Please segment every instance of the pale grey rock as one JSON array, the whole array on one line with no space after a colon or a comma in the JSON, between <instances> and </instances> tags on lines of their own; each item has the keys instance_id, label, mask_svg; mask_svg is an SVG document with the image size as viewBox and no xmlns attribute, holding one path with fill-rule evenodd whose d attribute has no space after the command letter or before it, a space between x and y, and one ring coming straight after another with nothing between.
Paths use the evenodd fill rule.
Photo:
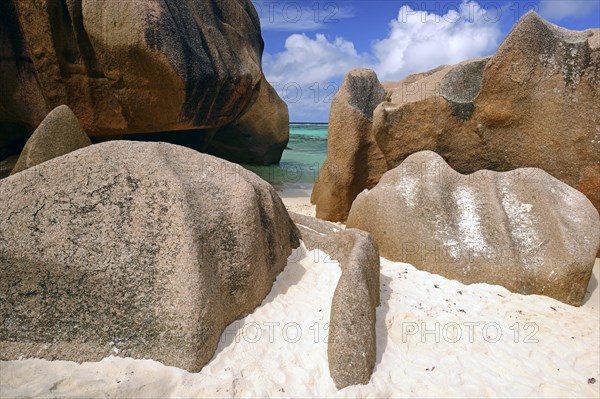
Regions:
<instances>
[{"instance_id":1,"label":"pale grey rock","mask_svg":"<svg viewBox=\"0 0 600 399\"><path fill-rule=\"evenodd\" d=\"M338 246L338 256L342 273L333 297L330 319L328 353L328 361L331 375L338 390L353 385L368 384L376 362L376 309L380 301L380 259L377 245L371 235L358 229L348 229L341 233L336 234L335 242Z\"/></svg>"},{"instance_id":2,"label":"pale grey rock","mask_svg":"<svg viewBox=\"0 0 600 399\"><path fill-rule=\"evenodd\" d=\"M273 188L257 176L234 164L181 147L163 143L141 143L114 141L87 147L31 168L0 181L0 325L0 357L4 360L28 357L81 361L97 361L109 355L151 359L196 373L212 358L220 336L227 325L254 310L270 291L275 278L285 266L293 248L299 245L298 232Z\"/></svg>"},{"instance_id":3,"label":"pale grey rock","mask_svg":"<svg viewBox=\"0 0 600 399\"><path fill-rule=\"evenodd\" d=\"M417 268L468 284L477 283L499 284L516 293L545 295L575 306L581 305L591 275L596 253L600 245L600 218L592 203L581 193L539 169L523 168L509 172L479 171L470 175L462 175L450 168L440 156L429 150L410 155L400 166L385 173L376 187L360 194L354 202L346 226L362 229L372 234L379 246L382 256L389 259L413 264Z\"/></svg>"},{"instance_id":4,"label":"pale grey rock","mask_svg":"<svg viewBox=\"0 0 600 399\"><path fill-rule=\"evenodd\" d=\"M11 174L17 173L31 167L76 150L91 145L91 141L79 124L77 118L67 105L62 105L51 111L34 132L25 145Z\"/></svg>"},{"instance_id":5,"label":"pale grey rock","mask_svg":"<svg viewBox=\"0 0 600 399\"><path fill-rule=\"evenodd\" d=\"M342 229L334 224L295 213L289 213L301 232L303 241L309 250L318 249L326 253L333 259L338 259L342 273L333 297L330 317L328 347L328 361L331 376L337 388L342 389L351 385L368 384L376 362L376 308L380 302L380 259L377 244L367 232L356 229Z\"/></svg>"}]
</instances>

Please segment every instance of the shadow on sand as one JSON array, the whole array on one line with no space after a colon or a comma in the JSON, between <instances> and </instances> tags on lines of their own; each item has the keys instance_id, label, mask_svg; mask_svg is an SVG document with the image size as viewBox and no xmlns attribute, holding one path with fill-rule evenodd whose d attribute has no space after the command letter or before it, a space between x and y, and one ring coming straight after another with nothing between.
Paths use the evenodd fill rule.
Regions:
<instances>
[{"instance_id":1,"label":"shadow on sand","mask_svg":"<svg viewBox=\"0 0 600 399\"><path fill-rule=\"evenodd\" d=\"M587 288L586 290L586 294L583 301L583 304L585 304L594 296L598 296L598 293L596 292L599 288L597 287L599 286L598 279L596 276L598 273L599 262L596 259L596 263Z\"/></svg>"},{"instance_id":2,"label":"shadow on sand","mask_svg":"<svg viewBox=\"0 0 600 399\"><path fill-rule=\"evenodd\" d=\"M389 310L388 302L393 291L390 285L392 281L390 277L380 274L380 304L377 308L376 319L376 331L377 341L376 364L373 373L375 373L382 360L382 356L385 351L387 346L388 336L386 325L386 317Z\"/></svg>"},{"instance_id":3,"label":"shadow on sand","mask_svg":"<svg viewBox=\"0 0 600 399\"><path fill-rule=\"evenodd\" d=\"M299 283L307 269L300 263L309 254L304 246L300 246L299 248L295 249L288 259L288 263L284 269L278 276L269 293L257 308L273 302L277 296L285 294L289 288ZM217 348L211 360L215 359L223 350L231 345L233 341L240 338L238 332L244 325L243 320L237 320L226 327L219 340Z\"/></svg>"}]
</instances>

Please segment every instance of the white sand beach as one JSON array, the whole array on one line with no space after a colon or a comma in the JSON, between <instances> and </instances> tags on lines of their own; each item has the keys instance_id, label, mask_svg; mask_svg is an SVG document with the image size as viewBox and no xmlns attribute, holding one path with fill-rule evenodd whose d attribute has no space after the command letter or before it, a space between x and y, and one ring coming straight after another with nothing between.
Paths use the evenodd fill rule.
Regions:
<instances>
[{"instance_id":1,"label":"white sand beach","mask_svg":"<svg viewBox=\"0 0 600 399\"><path fill-rule=\"evenodd\" d=\"M600 172L600 0L535 2L462 0L454 2L263 2L255 0L0 1L0 360L0 384L1 398L600 398L600 257Z\"/></svg>"},{"instance_id":2,"label":"white sand beach","mask_svg":"<svg viewBox=\"0 0 600 399\"><path fill-rule=\"evenodd\" d=\"M286 188L278 192L278 193L287 210L304 215L315 217L316 213L316 206L310 203L311 189L300 189Z\"/></svg>"},{"instance_id":3,"label":"white sand beach","mask_svg":"<svg viewBox=\"0 0 600 399\"><path fill-rule=\"evenodd\" d=\"M501 287L484 284L466 285L418 270L410 265L381 260L381 304L377 310L377 364L369 384L337 390L329 375L327 360L327 330L332 296L341 272L337 263L318 250L309 252L303 246L291 256L288 265L261 306L245 318L231 324L223 334L216 354L200 373L194 374L150 360L110 357L96 363L82 363L33 359L0 362L0 398L25 397L338 397L598 397L600 393L600 322L598 288L600 261L596 262L588 296L583 307L576 308L546 297L513 294Z\"/></svg>"}]
</instances>

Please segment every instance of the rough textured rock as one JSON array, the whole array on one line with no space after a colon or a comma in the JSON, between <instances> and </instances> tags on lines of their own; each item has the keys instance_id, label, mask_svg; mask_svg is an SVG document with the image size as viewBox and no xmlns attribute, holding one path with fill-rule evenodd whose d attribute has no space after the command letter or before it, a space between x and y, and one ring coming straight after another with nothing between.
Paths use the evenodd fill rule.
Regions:
<instances>
[{"instance_id":1,"label":"rough textured rock","mask_svg":"<svg viewBox=\"0 0 600 399\"><path fill-rule=\"evenodd\" d=\"M356 229L341 230L338 226L311 217L289 213L301 232L303 241L309 250L317 248L327 253L331 258L339 260L342 274L334 292L330 320L328 347L328 361L331 376L337 388L342 389L351 385L368 384L376 362L376 308L380 302L380 260L378 246L369 233Z\"/></svg>"},{"instance_id":2,"label":"rough textured rock","mask_svg":"<svg viewBox=\"0 0 600 399\"><path fill-rule=\"evenodd\" d=\"M29 53L24 42L23 33L18 22L15 5L12 1L0 1L0 160L18 152L29 135L48 113L36 72Z\"/></svg>"},{"instance_id":3,"label":"rough textured rock","mask_svg":"<svg viewBox=\"0 0 600 399\"><path fill-rule=\"evenodd\" d=\"M73 113L67 106L63 105L56 108L48 114L29 139L26 144L11 174L17 173L34 166L52 159L69 153L92 144L88 136L82 129L76 117Z\"/></svg>"},{"instance_id":4,"label":"rough textured rock","mask_svg":"<svg viewBox=\"0 0 600 399\"><path fill-rule=\"evenodd\" d=\"M372 187L386 170L393 169L415 152L429 150L437 152L455 169L464 174L483 169L505 171L523 167L537 167L584 193L596 208L600 210L600 141L597 134L600 120L600 29L570 31L548 23L533 11L521 18L493 56L464 62L455 66L443 66L427 72L410 76L400 82L384 83L388 101L382 101L367 118L373 118L372 129L366 129L354 121L348 126L330 125L329 147L335 149L344 145L341 141L375 142L373 153L381 153L387 166L382 172L380 160L366 162L357 155L340 155L334 150L329 152L327 161L342 170L353 168L359 163L369 177L369 184L358 181L349 186L325 181L314 187L313 198L319 218L337 221L343 219L356 195L363 189ZM335 205L336 197L321 197L320 192L334 191L341 200ZM335 104L337 108L349 107L348 101L340 97L346 104ZM380 88L373 77L373 90Z\"/></svg>"},{"instance_id":5,"label":"rough textured rock","mask_svg":"<svg viewBox=\"0 0 600 399\"><path fill-rule=\"evenodd\" d=\"M330 321L330 331L328 349L328 361L331 375L338 389L342 389L351 385L368 384L376 362L376 308L379 304L380 298L380 261L378 247L369 233L355 229L347 229L336 238L336 243L343 244L343 248L339 249L339 259L342 273L333 297Z\"/></svg>"},{"instance_id":6,"label":"rough textured rock","mask_svg":"<svg viewBox=\"0 0 600 399\"><path fill-rule=\"evenodd\" d=\"M1 8L0 49L4 61L0 60L2 85L8 94L0 99L0 159L19 151L28 137L50 109L65 104L71 108L87 133L97 141L128 135L157 134L153 141L165 140L205 152L213 138L212 152L226 159L256 164L278 163L289 136L287 107L264 78L261 68L263 45L258 16L251 0L134 0L130 1L94 0L38 0L26 1L6 0Z\"/></svg>"},{"instance_id":7,"label":"rough textured rock","mask_svg":"<svg viewBox=\"0 0 600 399\"><path fill-rule=\"evenodd\" d=\"M347 74L340 89L334 98L330 112L328 134L328 149L327 158L320 172L311 196L311 202L317 205L317 217L334 221L345 220L353 200L365 187L373 187L386 169L385 161L371 134L373 109L385 99L385 91L374 72L366 69L354 69Z\"/></svg>"},{"instance_id":8,"label":"rough textured rock","mask_svg":"<svg viewBox=\"0 0 600 399\"><path fill-rule=\"evenodd\" d=\"M600 161L600 144L598 128L600 124L600 49L593 37L600 35L600 29L581 31L570 31L551 24L532 12L519 21L485 69L481 92L475 102L475 120L483 126L479 131L487 148L486 155L490 158L488 162L499 170L507 170L525 166L538 167L582 192L600 209L600 192L589 185L588 181L600 182L600 176L597 172Z\"/></svg>"},{"instance_id":9,"label":"rough textured rock","mask_svg":"<svg viewBox=\"0 0 600 399\"><path fill-rule=\"evenodd\" d=\"M218 130L211 141L208 150L212 154L235 162L246 163L257 163L266 165L279 163L283 152L289 142L289 114L287 105L278 95L274 89L263 77L259 92L258 98L247 112L238 120Z\"/></svg>"},{"instance_id":10,"label":"rough textured rock","mask_svg":"<svg viewBox=\"0 0 600 399\"><path fill-rule=\"evenodd\" d=\"M140 143L115 141L87 147L16 174L0 181L0 317L0 357L12 360L21 356L94 362L110 355L148 358L197 373L213 355L221 333L228 324L252 311L269 292L276 276L284 267L293 248L299 245L298 232L273 188L257 176L231 163L181 147L163 143Z\"/></svg>"},{"instance_id":11,"label":"rough textured rock","mask_svg":"<svg viewBox=\"0 0 600 399\"><path fill-rule=\"evenodd\" d=\"M423 270L468 284L475 283L499 284L516 293L545 295L578 307L584 298L600 242L600 220L597 210L583 194L554 178L540 169L524 168L509 172L479 171L470 175L462 175L450 168L439 155L429 151L423 151L410 156L398 167L385 173L376 187L359 195L354 202L346 225L370 232L378 243L382 256L392 260L410 263Z\"/></svg>"},{"instance_id":12,"label":"rough textured rock","mask_svg":"<svg viewBox=\"0 0 600 399\"><path fill-rule=\"evenodd\" d=\"M337 257L337 247L331 237L344 230L332 223L328 222L312 217L293 212L289 212L290 216L295 223L301 234L304 243L307 249L311 251L315 249L321 250L333 257Z\"/></svg>"},{"instance_id":13,"label":"rough textured rock","mask_svg":"<svg viewBox=\"0 0 600 399\"><path fill-rule=\"evenodd\" d=\"M86 130L92 135L173 130L221 126L233 120L251 103L257 85L261 79L261 56L263 48L259 19L250 1L178 1L46 0L35 0L26 2L16 2L19 19L48 103L52 107L65 103L72 108Z\"/></svg>"},{"instance_id":14,"label":"rough textured rock","mask_svg":"<svg viewBox=\"0 0 600 399\"><path fill-rule=\"evenodd\" d=\"M414 77L409 77L395 88L389 90L390 101L381 103L374 111L374 121L373 136L385 159L388 169L394 168L412 153L423 150L430 150L441 153L447 158L449 163L459 170L470 169L474 171L485 167L484 154L485 148L482 144L481 139L475 130L467 130L468 120L473 111L474 106L472 102L480 88L481 73L490 58L465 61L455 66L442 67Z\"/></svg>"}]
</instances>

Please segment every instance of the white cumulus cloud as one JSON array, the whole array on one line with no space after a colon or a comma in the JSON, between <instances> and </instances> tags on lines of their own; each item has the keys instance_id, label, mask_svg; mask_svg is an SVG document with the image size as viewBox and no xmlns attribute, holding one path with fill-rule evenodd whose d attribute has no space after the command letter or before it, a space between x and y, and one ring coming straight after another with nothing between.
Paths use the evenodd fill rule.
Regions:
<instances>
[{"instance_id":1,"label":"white cumulus cloud","mask_svg":"<svg viewBox=\"0 0 600 399\"><path fill-rule=\"evenodd\" d=\"M293 34L286 39L284 51L273 55L266 53L263 57L263 69L268 81L272 84L278 93L288 104L290 111L290 118L294 121L322 121L326 120L333 96L337 91L344 75L351 69L371 64L370 55L358 53L353 43L338 37L329 39L324 34L316 34L313 38L303 34Z\"/></svg>"},{"instance_id":2,"label":"white cumulus cloud","mask_svg":"<svg viewBox=\"0 0 600 399\"><path fill-rule=\"evenodd\" d=\"M266 76L271 80L281 83L294 82L302 84L324 81L338 75L344 75L349 69L370 63L368 55L357 53L353 43L338 37L330 41L324 34L316 34L314 39L304 34L293 34L286 39L284 51L273 55L265 54L263 58L263 66Z\"/></svg>"},{"instance_id":3,"label":"white cumulus cloud","mask_svg":"<svg viewBox=\"0 0 600 399\"><path fill-rule=\"evenodd\" d=\"M338 86L344 76L350 69L361 67L374 69L381 80L399 80L412 73L425 71L443 64L454 64L463 60L493 54L499 43L501 34L495 12L488 13L475 2L463 0L458 10L449 10L443 15L414 10L408 6L401 7L396 18L389 23L390 30L387 36L373 43L370 53L358 53L352 41L339 37L331 38L319 33L313 37L296 33L287 38L284 51L274 54L264 53L263 68L266 76L289 106L292 120L326 120L330 102L331 84ZM311 118L310 114L318 116Z\"/></svg>"},{"instance_id":4,"label":"white cumulus cloud","mask_svg":"<svg viewBox=\"0 0 600 399\"><path fill-rule=\"evenodd\" d=\"M424 11L416 11L408 6L403 6L400 10L397 18L390 22L390 32L387 38L376 42L372 48L378 61L374 68L381 80L398 80L409 74L428 70L443 64L454 64L466 59L479 57L493 53L498 46L501 32L495 19L496 14L487 12L474 2L463 2L458 10L450 10L442 16Z\"/></svg>"}]
</instances>

